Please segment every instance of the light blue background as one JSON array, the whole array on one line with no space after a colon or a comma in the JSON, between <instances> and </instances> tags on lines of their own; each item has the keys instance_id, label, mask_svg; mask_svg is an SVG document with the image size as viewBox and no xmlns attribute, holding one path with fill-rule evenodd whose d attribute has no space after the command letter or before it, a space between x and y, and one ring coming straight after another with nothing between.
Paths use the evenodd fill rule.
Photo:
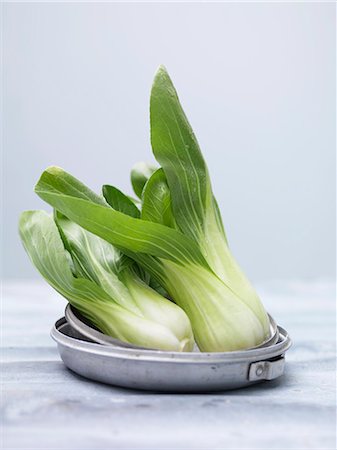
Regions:
<instances>
[{"instance_id":1,"label":"light blue background","mask_svg":"<svg viewBox=\"0 0 337 450\"><path fill-rule=\"evenodd\" d=\"M38 277L21 247L17 233L19 211L46 207L34 194L33 187L41 171L48 165L60 165L98 191L102 183L112 183L131 193L128 177L130 167L138 160L151 160L149 137L149 93L154 72L161 62L166 65L177 87L182 103L196 133L207 161L231 246L241 265L253 281L272 279L325 278L334 276L335 198L334 194L335 106L335 4L285 3L105 4L67 4L38 3L34 4L5 4L3 8L4 110L4 216L4 276L11 278Z\"/></svg>"}]
</instances>

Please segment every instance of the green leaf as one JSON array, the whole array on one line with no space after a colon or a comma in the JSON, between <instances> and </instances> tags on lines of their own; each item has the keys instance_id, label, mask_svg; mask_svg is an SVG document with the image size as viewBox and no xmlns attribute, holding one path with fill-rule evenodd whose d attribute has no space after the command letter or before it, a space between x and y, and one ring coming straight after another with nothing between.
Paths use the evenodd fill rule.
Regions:
<instances>
[{"instance_id":1,"label":"green leaf","mask_svg":"<svg viewBox=\"0 0 337 450\"><path fill-rule=\"evenodd\" d=\"M163 168L171 194L173 214L175 219L177 228L197 242L202 253L216 273L223 275L223 265L219 259L218 254L227 243L221 218L217 204L213 195L207 166L200 150L197 140L182 108L174 86L165 68L161 66L157 71L152 87L150 104L151 140L154 155Z\"/></svg>"},{"instance_id":2,"label":"green leaf","mask_svg":"<svg viewBox=\"0 0 337 450\"><path fill-rule=\"evenodd\" d=\"M144 187L142 197L142 208L141 215L142 219L165 225L174 228L175 226L175 222L172 211L171 196L163 170L161 168L154 172L151 176Z\"/></svg>"},{"instance_id":3,"label":"green leaf","mask_svg":"<svg viewBox=\"0 0 337 450\"><path fill-rule=\"evenodd\" d=\"M71 175L67 173L59 167L55 166L50 166L44 171L43 176L39 181L39 188L42 190L47 190L51 192L62 192L66 190L68 194L75 197L79 196L79 197L107 207L105 200L100 196L99 196L78 180Z\"/></svg>"},{"instance_id":4,"label":"green leaf","mask_svg":"<svg viewBox=\"0 0 337 450\"><path fill-rule=\"evenodd\" d=\"M57 228L51 216L43 211L25 211L20 215L19 228L20 236L24 246L33 263L45 279L60 293L71 302L74 306L82 308L82 300L84 304L83 308L87 308L89 303L97 300L110 302L112 300L105 291L88 280L74 278L69 263L69 255L64 247Z\"/></svg>"},{"instance_id":5,"label":"green leaf","mask_svg":"<svg viewBox=\"0 0 337 450\"><path fill-rule=\"evenodd\" d=\"M181 106L175 89L165 68L161 66L156 73L152 88L150 104L151 138L153 153L164 170L172 196L173 211L178 226L185 235L191 237L198 242L203 235L203 230L207 210L212 203L212 194L207 167L200 150L197 140Z\"/></svg>"},{"instance_id":6,"label":"green leaf","mask_svg":"<svg viewBox=\"0 0 337 450\"><path fill-rule=\"evenodd\" d=\"M132 200L118 189L116 187L108 185L104 185L102 189L103 195L107 203L114 209L127 215L131 216L135 218L140 218L140 212L139 210Z\"/></svg>"},{"instance_id":7,"label":"green leaf","mask_svg":"<svg viewBox=\"0 0 337 450\"><path fill-rule=\"evenodd\" d=\"M131 170L131 183L134 191L137 196L141 199L143 189L147 181L150 177L158 168L152 164L143 162L137 162Z\"/></svg>"},{"instance_id":8,"label":"green leaf","mask_svg":"<svg viewBox=\"0 0 337 450\"><path fill-rule=\"evenodd\" d=\"M82 184L75 178L59 169L55 175L53 170L47 169L42 175L35 188L35 192L44 200L67 217L89 231L106 240L120 249L124 252L142 253L174 261L181 264L194 262L208 266L194 242L177 231L162 225L130 217L111 208L105 203L98 202L94 203L88 200L88 188L83 196L81 190L75 188ZM62 182L63 178L67 180L67 184Z\"/></svg>"},{"instance_id":9,"label":"green leaf","mask_svg":"<svg viewBox=\"0 0 337 450\"><path fill-rule=\"evenodd\" d=\"M119 279L120 274L132 265L133 261L131 260L110 244L97 236L85 230L75 223L63 216L58 216L56 222L61 236L65 238L67 244L66 247L69 250L73 260L76 276L89 279L104 289L117 303L133 312L138 313L139 311L124 285Z\"/></svg>"}]
</instances>

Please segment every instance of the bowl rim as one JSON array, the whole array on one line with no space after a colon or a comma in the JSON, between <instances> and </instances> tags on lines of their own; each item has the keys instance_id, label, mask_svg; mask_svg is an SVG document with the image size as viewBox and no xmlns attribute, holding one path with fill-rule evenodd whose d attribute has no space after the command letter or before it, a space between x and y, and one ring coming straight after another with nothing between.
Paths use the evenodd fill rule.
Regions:
<instances>
[{"instance_id":1,"label":"bowl rim","mask_svg":"<svg viewBox=\"0 0 337 450\"><path fill-rule=\"evenodd\" d=\"M65 326L72 328L64 316L55 323L51 331L51 336L58 344L84 353L88 353L109 358L129 359L141 361L184 363L228 363L242 361L254 361L258 359L264 360L274 358L281 355L290 348L292 342L286 330L278 325L279 338L278 342L268 346L254 349L224 352L174 352L159 350L143 349L139 349L109 345L104 345L93 342L86 341L66 335L62 330Z\"/></svg>"}]
</instances>

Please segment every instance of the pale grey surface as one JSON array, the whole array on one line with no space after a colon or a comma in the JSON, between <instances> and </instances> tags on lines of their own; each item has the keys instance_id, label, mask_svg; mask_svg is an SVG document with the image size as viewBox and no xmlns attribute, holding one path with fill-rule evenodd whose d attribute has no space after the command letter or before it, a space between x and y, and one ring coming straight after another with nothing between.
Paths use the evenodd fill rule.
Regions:
<instances>
[{"instance_id":1,"label":"pale grey surface","mask_svg":"<svg viewBox=\"0 0 337 450\"><path fill-rule=\"evenodd\" d=\"M46 285L40 283L6 284L4 289L3 370L4 403L2 415L4 427L4 448L31 449L167 449L171 448L208 449L335 449L335 322L334 303L334 284L318 280L309 283L297 282L286 283L272 282L259 285L258 289L268 310L290 333L295 344L287 354L286 374L279 380L248 389L208 395L167 395L128 390L97 384L74 375L64 367L58 356L55 344L50 340L49 331L54 321L63 314L64 301Z\"/></svg>"},{"instance_id":2,"label":"pale grey surface","mask_svg":"<svg viewBox=\"0 0 337 450\"><path fill-rule=\"evenodd\" d=\"M252 279L291 278L334 276L335 192L334 178L335 126L335 3L329 3L199 3L191 4L75 3L61 4L43 2L3 4L4 93L4 228L4 272L7 277L38 277L22 251L17 235L18 214L25 209L43 208L44 204L33 194L33 187L42 169L52 164L62 166L97 190L104 183L112 183L130 192L128 173L131 165L138 160L150 159L148 104L151 82L156 67L163 62L171 74L209 165L215 192L221 208L230 242L236 256Z\"/></svg>"}]
</instances>

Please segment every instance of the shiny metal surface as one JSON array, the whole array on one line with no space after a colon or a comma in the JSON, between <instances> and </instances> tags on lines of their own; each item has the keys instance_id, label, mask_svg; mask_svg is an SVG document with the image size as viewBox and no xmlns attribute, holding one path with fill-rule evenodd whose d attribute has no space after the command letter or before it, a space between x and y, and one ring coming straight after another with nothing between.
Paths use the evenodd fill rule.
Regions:
<instances>
[{"instance_id":1,"label":"shiny metal surface","mask_svg":"<svg viewBox=\"0 0 337 450\"><path fill-rule=\"evenodd\" d=\"M65 317L67 321L71 326L74 329L94 342L105 345L113 345L122 347L126 348L145 349L142 347L138 346L121 341L104 334L91 325L89 321L80 314L81 313L69 304L66 305L65 312ZM270 325L270 335L262 343L255 347L252 347L251 349L259 348L269 346L277 342L279 338L279 333L277 325L274 319L269 315Z\"/></svg>"},{"instance_id":2,"label":"shiny metal surface","mask_svg":"<svg viewBox=\"0 0 337 450\"><path fill-rule=\"evenodd\" d=\"M68 324L65 318L61 318L56 323L51 332L51 336L57 343L60 356L67 367L73 371L87 378L109 384L131 388L147 390L174 392L201 392L225 390L243 387L262 381L276 378L283 374L284 366L284 355L290 346L291 341L286 331L278 326L279 338L277 343L264 347L242 351L219 353L205 353L195 352L181 353L142 349L126 348L112 345L108 346L90 342Z\"/></svg>"}]
</instances>

